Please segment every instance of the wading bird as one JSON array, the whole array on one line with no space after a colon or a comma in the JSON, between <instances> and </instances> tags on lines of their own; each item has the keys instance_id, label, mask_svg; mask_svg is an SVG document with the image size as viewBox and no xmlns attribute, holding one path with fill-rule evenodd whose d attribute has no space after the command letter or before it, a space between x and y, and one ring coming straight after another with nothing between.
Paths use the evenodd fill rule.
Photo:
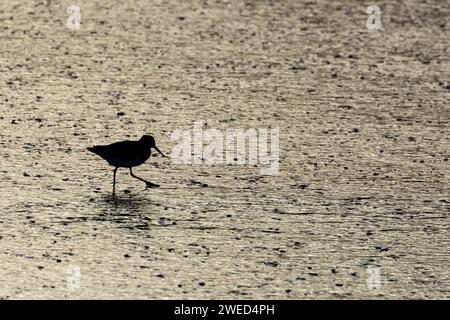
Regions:
<instances>
[{"instance_id":1,"label":"wading bird","mask_svg":"<svg viewBox=\"0 0 450 320\"><path fill-rule=\"evenodd\" d=\"M108 162L112 166L116 168L113 171L113 198L115 195L115 191L116 175L117 169L121 167L130 169L130 175L133 177L146 183L146 188L150 188L159 187L159 185L145 180L133 174L132 167L140 165L146 162L151 155L151 150L152 148L159 152L164 157L166 157L156 146L154 138L148 135L143 135L139 141L122 141L106 145L97 145L86 149L96 154Z\"/></svg>"}]
</instances>

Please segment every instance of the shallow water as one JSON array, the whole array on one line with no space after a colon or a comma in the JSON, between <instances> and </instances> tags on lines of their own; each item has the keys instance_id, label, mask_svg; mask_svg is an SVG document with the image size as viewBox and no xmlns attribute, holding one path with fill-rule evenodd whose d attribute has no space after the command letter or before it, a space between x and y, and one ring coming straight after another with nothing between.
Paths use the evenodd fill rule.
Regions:
<instances>
[{"instance_id":1,"label":"shallow water","mask_svg":"<svg viewBox=\"0 0 450 320\"><path fill-rule=\"evenodd\" d=\"M449 157L450 151L448 102L450 83L448 4L441 1L411 2L409 8L392 0L382 2L384 31L367 31L365 7L358 1L263 1L243 3L229 1L76 1L81 9L81 29L72 31L65 28L67 1L8 1L0 3L0 99L1 103L0 192L0 297L7 299L38 298L289 298L450 298ZM111 201L112 168L85 148L152 133L160 149L169 154L174 145L170 133L181 128L190 129L196 121L206 120L208 128L280 128L280 165L278 175L262 176L257 165L180 165L156 155L133 172L162 186L158 189L144 190L145 184L131 178L125 169L118 170L118 202Z\"/></svg>"}]
</instances>

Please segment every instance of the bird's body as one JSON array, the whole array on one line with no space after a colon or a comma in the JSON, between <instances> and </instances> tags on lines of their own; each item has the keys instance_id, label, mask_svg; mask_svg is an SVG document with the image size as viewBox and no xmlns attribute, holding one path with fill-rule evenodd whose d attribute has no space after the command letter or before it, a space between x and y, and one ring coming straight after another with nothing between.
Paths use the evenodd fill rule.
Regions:
<instances>
[{"instance_id":1,"label":"bird's body","mask_svg":"<svg viewBox=\"0 0 450 320\"><path fill-rule=\"evenodd\" d=\"M152 149L148 148L139 141L122 141L114 143L107 145L100 145L88 148L88 150L98 155L108 162L111 166L118 167L122 167L129 168L134 167L140 165L144 163L148 160L151 155L151 150Z\"/></svg>"},{"instance_id":2,"label":"bird's body","mask_svg":"<svg viewBox=\"0 0 450 320\"><path fill-rule=\"evenodd\" d=\"M115 194L115 188L116 172L119 167L130 168L130 175L135 178L145 182L147 187L158 187L159 185L152 183L134 175L132 171L133 167L138 166L146 162L151 157L151 147L156 150L164 157L166 156L156 147L154 138L152 136L144 135L139 141L122 141L106 145L98 145L86 148L90 151L98 155L109 163L111 166L115 167L113 179L113 197Z\"/></svg>"}]
</instances>

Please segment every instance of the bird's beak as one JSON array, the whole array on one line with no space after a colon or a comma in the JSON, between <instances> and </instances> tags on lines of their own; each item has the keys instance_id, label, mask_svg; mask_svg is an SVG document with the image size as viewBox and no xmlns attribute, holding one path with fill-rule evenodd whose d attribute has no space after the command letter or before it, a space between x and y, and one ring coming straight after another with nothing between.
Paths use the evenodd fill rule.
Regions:
<instances>
[{"instance_id":1,"label":"bird's beak","mask_svg":"<svg viewBox=\"0 0 450 320\"><path fill-rule=\"evenodd\" d=\"M160 153L163 157L167 157L155 146L154 145L154 149Z\"/></svg>"}]
</instances>

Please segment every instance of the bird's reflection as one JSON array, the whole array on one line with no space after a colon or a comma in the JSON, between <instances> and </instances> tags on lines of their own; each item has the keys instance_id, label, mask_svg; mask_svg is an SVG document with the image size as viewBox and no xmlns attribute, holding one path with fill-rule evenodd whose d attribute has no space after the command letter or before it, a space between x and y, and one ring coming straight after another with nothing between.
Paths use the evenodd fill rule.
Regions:
<instances>
[{"instance_id":1,"label":"bird's reflection","mask_svg":"<svg viewBox=\"0 0 450 320\"><path fill-rule=\"evenodd\" d=\"M102 196L96 204L98 214L90 216L89 220L98 221L106 221L118 224L118 227L134 230L149 230L151 221L150 213L155 211L162 205L158 202L135 194L132 196L117 196L113 198L109 195Z\"/></svg>"}]
</instances>

